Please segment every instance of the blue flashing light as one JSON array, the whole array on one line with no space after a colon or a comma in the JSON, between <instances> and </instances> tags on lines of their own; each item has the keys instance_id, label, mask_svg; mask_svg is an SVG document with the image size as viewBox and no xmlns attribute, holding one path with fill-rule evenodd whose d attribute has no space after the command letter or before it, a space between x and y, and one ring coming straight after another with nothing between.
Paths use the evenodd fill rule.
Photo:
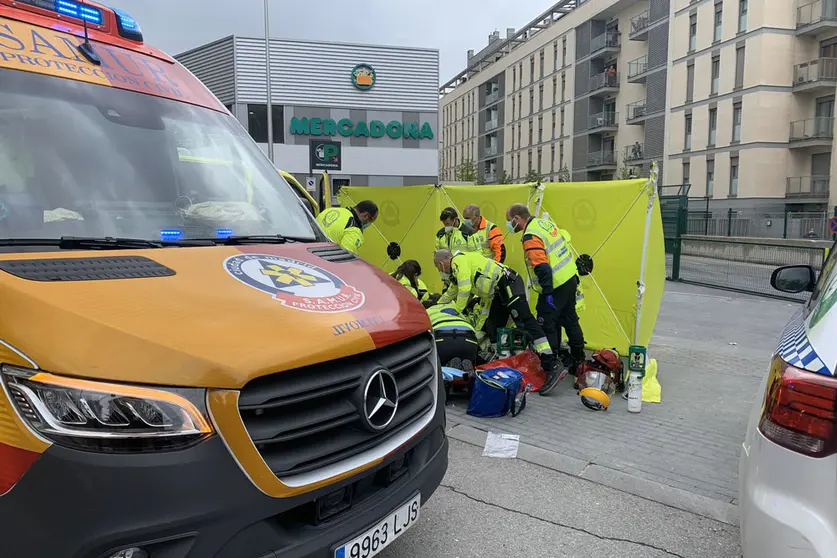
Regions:
<instances>
[{"instance_id":1,"label":"blue flashing light","mask_svg":"<svg viewBox=\"0 0 837 558\"><path fill-rule=\"evenodd\" d=\"M163 241L177 241L181 239L183 235L182 231L178 229L164 229L160 231L161 239Z\"/></svg>"},{"instance_id":2,"label":"blue flashing light","mask_svg":"<svg viewBox=\"0 0 837 558\"><path fill-rule=\"evenodd\" d=\"M217 238L224 239L229 238L231 237L233 233L232 229L226 228L219 228L216 230L216 234Z\"/></svg>"},{"instance_id":3,"label":"blue flashing light","mask_svg":"<svg viewBox=\"0 0 837 558\"><path fill-rule=\"evenodd\" d=\"M124 11L116 8L111 8L116 16L118 29L121 36L125 38L139 42L143 42L143 36L141 28L139 24L131 15Z\"/></svg>"},{"instance_id":4,"label":"blue flashing light","mask_svg":"<svg viewBox=\"0 0 837 558\"><path fill-rule=\"evenodd\" d=\"M84 4L80 4L70 0L55 0L54 10L63 15L72 17L83 20L98 25L102 25L104 20L103 13L100 9Z\"/></svg>"}]
</instances>

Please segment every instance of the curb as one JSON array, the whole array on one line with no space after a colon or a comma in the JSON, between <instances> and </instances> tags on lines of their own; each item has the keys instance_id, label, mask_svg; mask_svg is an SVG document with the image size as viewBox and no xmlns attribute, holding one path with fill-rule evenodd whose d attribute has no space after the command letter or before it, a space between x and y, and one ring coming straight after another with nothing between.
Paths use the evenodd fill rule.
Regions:
<instances>
[{"instance_id":1,"label":"curb","mask_svg":"<svg viewBox=\"0 0 837 558\"><path fill-rule=\"evenodd\" d=\"M586 480L684 511L721 522L735 527L739 527L739 514L738 507L726 502L691 493L687 491L635 476L590 462L540 448L520 442L517 459L568 475ZM446 435L451 439L483 448L486 440L487 431L461 424L453 424L448 429Z\"/></svg>"}]
</instances>

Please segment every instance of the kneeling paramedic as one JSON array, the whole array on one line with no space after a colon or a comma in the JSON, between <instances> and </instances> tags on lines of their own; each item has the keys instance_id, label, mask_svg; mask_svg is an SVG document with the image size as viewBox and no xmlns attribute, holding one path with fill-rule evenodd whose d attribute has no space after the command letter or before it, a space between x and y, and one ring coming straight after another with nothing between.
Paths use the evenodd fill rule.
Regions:
<instances>
[{"instance_id":1,"label":"kneeling paramedic","mask_svg":"<svg viewBox=\"0 0 837 558\"><path fill-rule=\"evenodd\" d=\"M464 316L457 311L453 303L439 304L440 295L430 295L424 303L431 321L432 328L434 332L439 362L444 366L450 366L468 372L473 372L477 360L479 345L474 327Z\"/></svg>"},{"instance_id":2,"label":"kneeling paramedic","mask_svg":"<svg viewBox=\"0 0 837 558\"><path fill-rule=\"evenodd\" d=\"M563 234L556 224L548 220L533 218L524 204L514 204L507 211L507 226L511 232L523 232L523 245L526 264L533 289L539 293L536 309L538 314L538 320L549 339L550 345L557 353L560 347L562 326L566 331L572 360L571 370L575 370L577 365L585 361L585 343L576 308L576 298L579 282L577 266L568 239L569 233ZM565 368L560 375L549 377L539 393L547 395L568 372Z\"/></svg>"},{"instance_id":3,"label":"kneeling paramedic","mask_svg":"<svg viewBox=\"0 0 837 558\"><path fill-rule=\"evenodd\" d=\"M365 199L352 208L334 207L326 210L318 215L317 221L331 241L352 253L356 255L363 244L363 231L377 219L378 213L378 206L373 202Z\"/></svg>"},{"instance_id":4,"label":"kneeling paramedic","mask_svg":"<svg viewBox=\"0 0 837 558\"><path fill-rule=\"evenodd\" d=\"M434 261L443 277L450 276L450 285L440 299L440 303L445 304L453 302L457 312L463 313L468 305L471 295L479 299L481 312L476 325L488 335L492 342L496 342L497 329L506 325L510 316L517 327L524 330L533 339L534 347L539 356L548 381L559 374L556 357L542 328L532 314L525 296L525 286L523 280L514 270L474 252L452 254L449 250L439 250L434 255Z\"/></svg>"}]
</instances>

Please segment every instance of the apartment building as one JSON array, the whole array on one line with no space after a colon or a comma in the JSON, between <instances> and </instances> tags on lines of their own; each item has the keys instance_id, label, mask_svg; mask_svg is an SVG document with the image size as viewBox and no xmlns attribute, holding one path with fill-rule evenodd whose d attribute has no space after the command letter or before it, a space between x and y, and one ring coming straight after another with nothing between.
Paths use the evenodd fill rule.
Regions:
<instances>
[{"instance_id":1,"label":"apartment building","mask_svg":"<svg viewBox=\"0 0 837 558\"><path fill-rule=\"evenodd\" d=\"M596 180L647 175L652 160L661 163L660 185L686 185L691 197L708 197L713 211L746 209L767 213L822 211L837 205L837 188L830 188L834 131L834 101L837 88L837 1L721 0L566 0L556 4L519 31L509 29L503 39L496 31L480 53L469 52L466 69L442 86L440 168L442 180L453 180L463 161L473 160L483 181L524 180L531 168L548 179Z\"/></svg>"}]
</instances>

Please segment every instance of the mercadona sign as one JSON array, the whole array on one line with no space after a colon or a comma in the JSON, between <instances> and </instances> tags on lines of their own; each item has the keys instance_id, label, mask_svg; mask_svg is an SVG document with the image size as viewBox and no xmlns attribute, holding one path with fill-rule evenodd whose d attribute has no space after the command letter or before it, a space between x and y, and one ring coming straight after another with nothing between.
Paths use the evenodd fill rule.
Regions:
<instances>
[{"instance_id":1,"label":"mercadona sign","mask_svg":"<svg viewBox=\"0 0 837 558\"><path fill-rule=\"evenodd\" d=\"M434 133L429 123L391 121L387 123L377 120L368 121L362 120L354 121L347 118L336 120L328 118L301 118L293 117L290 124L290 135L321 136L366 137L379 138L387 136L393 139L434 139Z\"/></svg>"}]
</instances>

